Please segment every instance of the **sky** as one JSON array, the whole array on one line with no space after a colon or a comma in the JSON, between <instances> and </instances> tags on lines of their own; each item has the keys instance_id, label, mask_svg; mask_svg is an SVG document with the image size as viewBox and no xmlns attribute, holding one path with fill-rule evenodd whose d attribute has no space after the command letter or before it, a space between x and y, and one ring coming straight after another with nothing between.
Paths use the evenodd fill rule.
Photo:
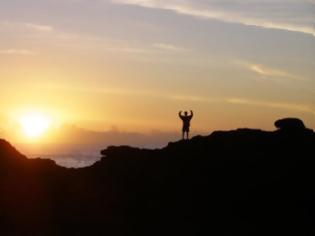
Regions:
<instances>
[{"instance_id":1,"label":"sky","mask_svg":"<svg viewBox=\"0 0 315 236\"><path fill-rule=\"evenodd\" d=\"M46 113L51 119L53 124L49 133L63 132L100 133L138 133L166 138L180 132L181 124L177 114L179 110L194 110L195 114L192 123L192 134L209 133L214 130L226 130L244 127L274 130L273 121L285 117L300 117L308 127L315 129L315 0L309 0L44 0L1 0L0 5L0 136L18 142L27 141L21 133L18 120L31 111ZM55 134L46 140L53 141L70 141Z\"/></svg>"}]
</instances>

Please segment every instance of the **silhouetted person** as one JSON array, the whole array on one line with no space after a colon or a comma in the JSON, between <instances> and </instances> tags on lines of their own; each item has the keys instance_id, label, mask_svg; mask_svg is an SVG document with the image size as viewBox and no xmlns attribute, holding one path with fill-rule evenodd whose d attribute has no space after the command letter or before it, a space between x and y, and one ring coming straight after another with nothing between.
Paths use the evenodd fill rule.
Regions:
<instances>
[{"instance_id":1,"label":"silhouetted person","mask_svg":"<svg viewBox=\"0 0 315 236\"><path fill-rule=\"evenodd\" d=\"M191 114L189 116L187 111L184 112L184 115L182 115L182 111L179 112L179 116L183 122L182 135L182 139L185 139L185 133L186 135L186 139L189 139L190 123L191 120L193 116L193 112L194 111L190 110L190 111Z\"/></svg>"}]
</instances>

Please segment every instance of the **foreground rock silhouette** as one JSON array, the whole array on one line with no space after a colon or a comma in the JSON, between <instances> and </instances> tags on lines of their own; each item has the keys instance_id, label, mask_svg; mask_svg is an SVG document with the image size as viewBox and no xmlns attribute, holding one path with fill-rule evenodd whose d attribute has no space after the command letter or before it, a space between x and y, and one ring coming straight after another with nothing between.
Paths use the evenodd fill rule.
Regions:
<instances>
[{"instance_id":1,"label":"foreground rock silhouette","mask_svg":"<svg viewBox=\"0 0 315 236\"><path fill-rule=\"evenodd\" d=\"M67 169L56 165L53 161L37 159L33 160L28 159L17 151L6 141L0 139L0 235L212 235L267 235L274 234L315 235L315 170L314 153L315 135L312 130L301 127L293 132L285 132L281 129L271 132L247 129L215 132L208 136L197 136L188 141L175 142L160 150L151 150L128 147L109 147L100 153L104 156L100 161L89 167L78 169Z\"/></svg>"},{"instance_id":2,"label":"foreground rock silhouette","mask_svg":"<svg viewBox=\"0 0 315 236\"><path fill-rule=\"evenodd\" d=\"M283 131L301 131L301 132L305 131L306 128L304 124L300 119L296 118L284 118L286 119L281 119L276 121L275 124L275 126L279 129Z\"/></svg>"}]
</instances>

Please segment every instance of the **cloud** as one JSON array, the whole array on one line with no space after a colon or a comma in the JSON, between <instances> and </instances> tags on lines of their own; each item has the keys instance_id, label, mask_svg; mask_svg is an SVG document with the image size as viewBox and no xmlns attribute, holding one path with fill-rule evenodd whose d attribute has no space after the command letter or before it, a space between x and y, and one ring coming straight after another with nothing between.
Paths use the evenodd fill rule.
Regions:
<instances>
[{"instance_id":1,"label":"cloud","mask_svg":"<svg viewBox=\"0 0 315 236\"><path fill-rule=\"evenodd\" d=\"M0 50L0 54L11 55L35 55L38 53L36 52L31 50L23 49L6 49L4 50Z\"/></svg>"},{"instance_id":2,"label":"cloud","mask_svg":"<svg viewBox=\"0 0 315 236\"><path fill-rule=\"evenodd\" d=\"M104 48L105 51L112 52L116 53L117 52L129 54L145 54L150 53L153 51L146 48L135 47L127 46L109 46Z\"/></svg>"},{"instance_id":3,"label":"cloud","mask_svg":"<svg viewBox=\"0 0 315 236\"><path fill-rule=\"evenodd\" d=\"M153 44L153 46L154 48L166 51L178 52L182 52L187 51L189 50L187 49L173 45L174 44L160 43L157 43Z\"/></svg>"},{"instance_id":4,"label":"cloud","mask_svg":"<svg viewBox=\"0 0 315 236\"><path fill-rule=\"evenodd\" d=\"M267 67L263 65L257 64L249 64L248 67L249 70L261 76L271 77L286 78L300 80L305 80L305 79L297 75L292 74L283 70L272 68Z\"/></svg>"},{"instance_id":5,"label":"cloud","mask_svg":"<svg viewBox=\"0 0 315 236\"><path fill-rule=\"evenodd\" d=\"M303 104L287 103L282 102L264 101L251 99L241 98L213 98L198 96L175 95L173 96L169 96L170 99L180 100L201 103L199 102L206 103L216 103L221 102L231 104L244 105L260 107L264 107L280 109L289 110L298 112L302 112L310 114L315 115L315 109L312 107L308 105Z\"/></svg>"},{"instance_id":6,"label":"cloud","mask_svg":"<svg viewBox=\"0 0 315 236\"><path fill-rule=\"evenodd\" d=\"M182 47L177 46L173 44L167 43L154 43L151 45L126 45L126 43L120 42L110 42L112 43L107 43L108 45L104 47L104 50L111 52L118 52L130 54L154 54L158 53L171 52L176 53L189 51L189 50Z\"/></svg>"},{"instance_id":7,"label":"cloud","mask_svg":"<svg viewBox=\"0 0 315 236\"><path fill-rule=\"evenodd\" d=\"M287 73L283 71L267 68L261 65L255 64L251 64L253 65L249 65L249 69L254 72L260 75L267 76L278 76L282 77L287 75Z\"/></svg>"},{"instance_id":8,"label":"cloud","mask_svg":"<svg viewBox=\"0 0 315 236\"><path fill-rule=\"evenodd\" d=\"M261 101L249 99L239 98L230 98L226 100L226 102L231 104L246 105L275 108L296 111L299 112L303 112L315 115L315 110L311 107L307 105L302 104L284 103L279 102Z\"/></svg>"},{"instance_id":9,"label":"cloud","mask_svg":"<svg viewBox=\"0 0 315 236\"><path fill-rule=\"evenodd\" d=\"M204 19L209 19L232 23L236 23L248 26L254 26L271 29L275 29L291 31L314 35L315 37L314 20L314 14L315 6L314 1L306 0L275 0L271 1L261 0L254 0L250 1L246 0L227 0L223 1L211 0L206 1L202 0L188 0L184 1L172 0L112 0L110 1L116 4L120 4L135 5L147 8L152 8L172 11L178 14L191 16Z\"/></svg>"},{"instance_id":10,"label":"cloud","mask_svg":"<svg viewBox=\"0 0 315 236\"><path fill-rule=\"evenodd\" d=\"M48 25L33 24L31 23L24 23L25 26L31 29L42 32L50 32L54 31L54 28L52 26Z\"/></svg>"},{"instance_id":11,"label":"cloud","mask_svg":"<svg viewBox=\"0 0 315 236\"><path fill-rule=\"evenodd\" d=\"M54 31L54 27L49 25L39 24L32 23L26 22L21 22L7 21L3 21L1 22L0 23L0 28L3 28L17 30L29 30L37 32L40 32L49 33Z\"/></svg>"},{"instance_id":12,"label":"cloud","mask_svg":"<svg viewBox=\"0 0 315 236\"><path fill-rule=\"evenodd\" d=\"M286 71L282 69L275 68L261 64L260 64L253 62L248 62L240 60L235 60L234 63L262 77L274 78L283 79L289 79L302 81L306 81L309 80L303 77Z\"/></svg>"},{"instance_id":13,"label":"cloud","mask_svg":"<svg viewBox=\"0 0 315 236\"><path fill-rule=\"evenodd\" d=\"M39 43L50 43L50 46L54 45L58 45L58 47L65 47L68 49L77 48L81 49L92 48L102 48L106 47L110 51L114 51L114 46L108 45L107 39L93 35L85 34L81 32L77 32L65 31L58 29L51 25L26 22L10 21L0 21L0 35L5 35L10 36L13 40L8 43L12 44L18 42L23 42L24 44L31 43L33 45L34 40ZM0 54L24 54L33 55L38 53L28 50L19 50L12 47L15 49L2 50ZM117 50L124 51L128 51L125 48L117 46Z\"/></svg>"},{"instance_id":14,"label":"cloud","mask_svg":"<svg viewBox=\"0 0 315 236\"><path fill-rule=\"evenodd\" d=\"M88 93L99 93L121 95L140 96L147 97L151 97L159 99L164 99L172 101L191 102L199 104L202 103L208 104L221 103L232 104L245 105L249 105L253 106L274 108L281 109L290 110L294 111L307 113L315 115L315 109L308 105L300 104L279 102L267 101L256 100L252 99L229 97L214 97L198 95L190 94L177 94L165 93L157 92L153 90L133 90L121 88L109 88L105 89L99 88L87 88L63 87L58 86L50 89L65 90ZM39 87L39 89L48 89L48 87Z\"/></svg>"},{"instance_id":15,"label":"cloud","mask_svg":"<svg viewBox=\"0 0 315 236\"><path fill-rule=\"evenodd\" d=\"M119 95L151 97L159 99L163 99L176 101L193 102L200 103L198 102L207 103L221 102L223 98L215 97L209 97L205 96L193 95L177 93L170 93L153 90L147 89L143 90L143 89L139 90L135 89L121 88L98 88L76 87L70 87L57 85L53 86L44 86L40 85L35 88L41 89L45 89L62 90L75 92L90 93L110 94Z\"/></svg>"}]
</instances>

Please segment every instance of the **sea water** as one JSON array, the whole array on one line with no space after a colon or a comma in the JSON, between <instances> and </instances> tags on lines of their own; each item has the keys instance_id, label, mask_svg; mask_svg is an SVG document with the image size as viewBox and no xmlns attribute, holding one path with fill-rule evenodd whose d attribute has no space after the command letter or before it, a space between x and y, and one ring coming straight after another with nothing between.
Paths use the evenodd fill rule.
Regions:
<instances>
[{"instance_id":1,"label":"sea water","mask_svg":"<svg viewBox=\"0 0 315 236\"><path fill-rule=\"evenodd\" d=\"M83 154L81 153L78 153L74 154L29 154L28 157L31 158L35 158L50 159L56 162L58 165L69 168L79 168L93 165L93 164L101 159L101 156L97 153L88 153Z\"/></svg>"}]
</instances>

